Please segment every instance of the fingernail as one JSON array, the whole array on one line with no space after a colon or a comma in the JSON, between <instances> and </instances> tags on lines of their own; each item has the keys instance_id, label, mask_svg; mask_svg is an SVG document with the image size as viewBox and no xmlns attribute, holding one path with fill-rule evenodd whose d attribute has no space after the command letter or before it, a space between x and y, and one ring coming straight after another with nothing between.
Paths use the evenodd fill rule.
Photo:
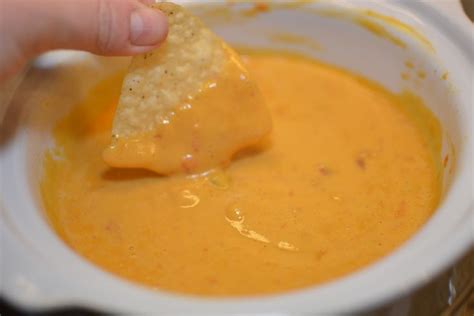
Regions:
<instances>
[{"instance_id":1,"label":"fingernail","mask_svg":"<svg viewBox=\"0 0 474 316\"><path fill-rule=\"evenodd\" d=\"M132 12L130 19L130 41L133 45L140 46L148 46L155 45L163 41L166 37L168 29L166 17L161 12L157 10L145 8L141 8Z\"/></svg>"}]
</instances>

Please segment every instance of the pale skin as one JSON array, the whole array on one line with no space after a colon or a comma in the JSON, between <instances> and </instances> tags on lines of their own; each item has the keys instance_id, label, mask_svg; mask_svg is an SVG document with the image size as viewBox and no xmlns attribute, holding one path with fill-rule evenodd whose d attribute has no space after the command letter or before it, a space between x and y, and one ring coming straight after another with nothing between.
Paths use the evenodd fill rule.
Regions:
<instances>
[{"instance_id":1,"label":"pale skin","mask_svg":"<svg viewBox=\"0 0 474 316\"><path fill-rule=\"evenodd\" d=\"M157 47L165 40L168 30L167 18L160 12L146 7L155 0L0 0L0 83L5 81L23 68L27 62L43 52L55 49L72 49L88 51L96 54L109 56L134 55L149 51Z\"/></svg>"}]
</instances>

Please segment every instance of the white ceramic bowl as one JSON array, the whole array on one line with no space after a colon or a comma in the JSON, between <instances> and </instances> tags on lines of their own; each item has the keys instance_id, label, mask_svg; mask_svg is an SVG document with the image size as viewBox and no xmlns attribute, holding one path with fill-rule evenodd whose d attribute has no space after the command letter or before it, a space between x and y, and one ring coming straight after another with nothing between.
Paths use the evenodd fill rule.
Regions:
<instances>
[{"instance_id":1,"label":"white ceramic bowl","mask_svg":"<svg viewBox=\"0 0 474 316\"><path fill-rule=\"evenodd\" d=\"M316 2L289 9L275 10L249 18L212 19L208 21L217 32L233 44L296 50L351 70L381 83L393 91L409 89L421 96L443 124L443 154L451 154L449 170L454 166L453 173L445 172L445 192L439 208L426 225L397 251L366 268L348 276L320 286L274 295L248 298L216 299L185 296L150 290L106 273L78 256L55 235L42 213L38 190L38 180L41 164L41 154L51 143L50 127L100 79L126 66L126 60L99 58L84 54L65 52L49 54L39 59L24 79L13 100L2 126L0 139L1 233L1 295L20 306L33 309L74 305L109 311L132 312L193 312L206 313L288 312L343 313L367 310L414 290L451 264L473 245L474 235L472 174L473 170L473 82L474 64L473 29L456 1L389 1L340 0ZM393 17L411 26L428 39L434 48L434 53L421 41L408 35L399 28L387 29L407 44L406 48L395 46L385 38L379 37L351 21L351 11L369 9ZM322 49L316 50L307 45L280 43L269 40L269 35L280 32L298 34L318 42ZM425 80L401 80L400 73L407 58L428 74ZM350 13L345 16L328 14L328 10ZM442 81L441 76L446 70L450 79ZM240 4L232 9L239 10Z\"/></svg>"}]
</instances>

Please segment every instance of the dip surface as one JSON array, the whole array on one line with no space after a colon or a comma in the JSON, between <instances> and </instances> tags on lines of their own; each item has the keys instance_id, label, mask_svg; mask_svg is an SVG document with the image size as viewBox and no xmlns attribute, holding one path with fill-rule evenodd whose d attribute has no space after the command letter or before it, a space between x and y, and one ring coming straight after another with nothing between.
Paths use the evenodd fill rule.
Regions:
<instances>
[{"instance_id":1,"label":"dip surface","mask_svg":"<svg viewBox=\"0 0 474 316\"><path fill-rule=\"evenodd\" d=\"M314 285L340 277L372 263L397 248L424 224L436 208L440 194L439 159L439 123L416 97L406 93L401 96L392 94L377 85L347 72L294 55L260 52L243 57L251 74L258 84L272 113L274 126L271 137L257 146L237 155L227 169L210 171L196 176L180 175L165 177L147 171L112 169L102 161L102 152L109 142L113 115L122 79L120 75L101 84L55 128L56 147L45 154L41 191L47 215L56 231L71 248L105 270L151 287L177 292L204 295L247 295L277 292Z\"/></svg>"}]
</instances>

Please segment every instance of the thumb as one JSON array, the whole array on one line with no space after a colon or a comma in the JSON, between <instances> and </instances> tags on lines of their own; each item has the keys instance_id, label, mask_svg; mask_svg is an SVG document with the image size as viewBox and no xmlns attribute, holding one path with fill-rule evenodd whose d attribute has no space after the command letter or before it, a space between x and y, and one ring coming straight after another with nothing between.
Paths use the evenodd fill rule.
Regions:
<instances>
[{"instance_id":1,"label":"thumb","mask_svg":"<svg viewBox=\"0 0 474 316\"><path fill-rule=\"evenodd\" d=\"M12 65L20 65L35 55L51 49L73 49L84 50L103 55L131 55L146 52L156 47L166 38L168 29L166 17L160 11L152 9L146 6L153 0L0 0L0 39L3 51L0 60L0 66Z\"/></svg>"},{"instance_id":2,"label":"thumb","mask_svg":"<svg viewBox=\"0 0 474 316\"><path fill-rule=\"evenodd\" d=\"M60 48L68 48L85 50L106 55L125 55L145 52L156 46L165 39L167 32L167 25L166 18L160 11L149 8L145 5L145 1L129 0L15 0L13 1L26 3L34 18L28 23L39 28L34 32L37 36L36 41L42 41L43 49ZM25 30L31 31L31 27L26 27Z\"/></svg>"}]
</instances>

